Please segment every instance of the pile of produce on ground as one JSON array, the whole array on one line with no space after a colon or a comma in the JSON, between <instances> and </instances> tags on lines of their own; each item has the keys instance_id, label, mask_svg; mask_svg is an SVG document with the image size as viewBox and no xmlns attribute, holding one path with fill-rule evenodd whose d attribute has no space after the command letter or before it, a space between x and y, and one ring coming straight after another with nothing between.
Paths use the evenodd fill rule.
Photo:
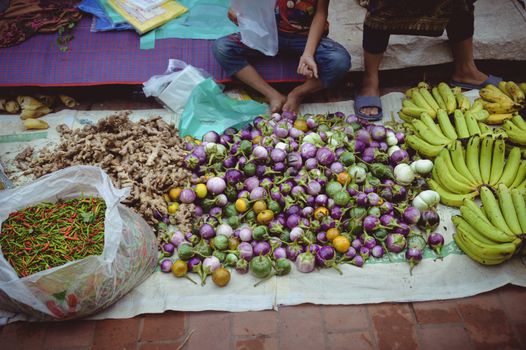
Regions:
<instances>
[{"instance_id":1,"label":"pile of produce on ground","mask_svg":"<svg viewBox=\"0 0 526 350\"><path fill-rule=\"evenodd\" d=\"M93 255L100 255L104 247L104 222L106 205L102 199L91 197L85 197L50 203L43 203L14 212L10 213L8 218L1 224L0 243L4 257L15 270L19 277L23 277Z\"/></svg>"},{"instance_id":2,"label":"pile of produce on ground","mask_svg":"<svg viewBox=\"0 0 526 350\"><path fill-rule=\"evenodd\" d=\"M522 189L526 188L526 160L521 160L521 150L517 147L512 147L506 159L506 147L504 139L488 136L480 138L476 136L469 139L466 148L459 141L452 147L443 149L435 160L431 180L429 180L429 186L440 194L442 203L451 206L457 207L461 205L464 198L475 198L479 193L480 188L484 185L496 188L500 183L509 187Z\"/></svg>"},{"instance_id":3,"label":"pile of produce on ground","mask_svg":"<svg viewBox=\"0 0 526 350\"><path fill-rule=\"evenodd\" d=\"M205 135L202 142L188 142L187 148L191 153L186 156L184 164L198 176L205 176L207 180L194 185L172 189L168 195L172 205L178 203L195 204L197 220L192 231L184 231L173 225L159 224L159 234L164 240L163 247L164 257L160 262L161 271L174 273L178 277L187 277L187 272L199 273L203 284L208 274L220 286L227 284L231 274L224 267L233 267L240 273L250 272L263 281L271 276L288 274L293 261L299 271L307 273L318 267L331 267L339 270L338 265L345 263L361 267L369 260L401 254L413 268L422 258L426 245L435 250L438 258L444 241L442 235L434 231L440 220L433 207L441 200L435 191L421 189L432 169L431 160L414 158L405 150L404 135L380 125L369 124L342 113L300 116L285 112L267 118L257 117L253 124L239 131L228 129L221 135L211 132Z\"/></svg>"},{"instance_id":4,"label":"pile of produce on ground","mask_svg":"<svg viewBox=\"0 0 526 350\"><path fill-rule=\"evenodd\" d=\"M525 109L525 103L526 83L521 83L520 86L511 81L507 82L501 81L497 87L490 84L483 88L479 92L484 109L491 113L489 119L495 124L501 124L507 120L511 119L515 114Z\"/></svg>"},{"instance_id":5,"label":"pile of produce on ground","mask_svg":"<svg viewBox=\"0 0 526 350\"><path fill-rule=\"evenodd\" d=\"M469 256L474 260L482 264L489 265L499 264L510 259L515 254L519 252L526 256L526 250L523 246L523 237L526 230L526 205L523 192L517 189L511 190L503 184L499 184L497 192L497 200L491 189L485 186L480 189L482 207L478 206L473 200L465 199L460 209L460 215L452 218L456 231L454 238L458 246Z\"/></svg>"},{"instance_id":6,"label":"pile of produce on ground","mask_svg":"<svg viewBox=\"0 0 526 350\"><path fill-rule=\"evenodd\" d=\"M487 265L500 264L519 252L526 253L522 248L526 227L520 225L526 214L524 202L526 183L526 160L522 159L526 150L520 147L526 145L526 123L524 119L526 83L518 84L510 82L501 82L498 86L488 85L479 91L480 97L471 105L466 97L443 83L431 89L425 82L408 90L399 115L405 122L404 126L408 134L406 138L408 145L420 154L435 159L431 178L427 180L429 187L439 193L441 202L446 205L460 208L461 215L451 218L457 230L453 237L458 246L475 261ZM480 195L483 205L480 209L473 200ZM503 127L494 126L503 123Z\"/></svg>"},{"instance_id":7,"label":"pile of produce on ground","mask_svg":"<svg viewBox=\"0 0 526 350\"><path fill-rule=\"evenodd\" d=\"M99 166L108 173L117 187L132 187L131 196L122 202L135 209L152 225L162 219L178 225L183 229L190 230L193 219L194 205L183 203L174 215L169 215L168 209L162 195L171 188L201 181L183 166L185 153L184 142L177 134L177 130L158 117L136 123L130 121L126 112L121 112L101 120L95 125L89 125L77 130L71 130L64 125L60 126L61 142L54 150L43 149L33 158L33 148L27 148L16 157L16 165L24 171L22 175L31 175L38 177L70 166L79 164Z\"/></svg>"},{"instance_id":8,"label":"pile of produce on ground","mask_svg":"<svg viewBox=\"0 0 526 350\"><path fill-rule=\"evenodd\" d=\"M15 98L0 98L0 112L4 111L11 114L15 114L20 112L20 118L22 121L24 126L27 130L40 129L46 129L50 127L45 120L36 119L52 112L58 101L68 108L76 107L77 103L74 99L66 95L44 95L40 94L33 97L31 96L18 96Z\"/></svg>"}]
</instances>

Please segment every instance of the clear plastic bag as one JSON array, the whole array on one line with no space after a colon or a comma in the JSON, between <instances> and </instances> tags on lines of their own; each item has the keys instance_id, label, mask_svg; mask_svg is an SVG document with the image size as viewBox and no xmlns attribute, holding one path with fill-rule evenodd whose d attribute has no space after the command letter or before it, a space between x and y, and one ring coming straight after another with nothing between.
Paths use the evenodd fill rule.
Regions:
<instances>
[{"instance_id":1,"label":"clear plastic bag","mask_svg":"<svg viewBox=\"0 0 526 350\"><path fill-rule=\"evenodd\" d=\"M256 1L236 0L232 0L231 4L232 10L236 13L242 42L249 47L257 50L268 56L275 56L278 51L278 37L276 20L275 15L275 8L276 0L262 0Z\"/></svg>"},{"instance_id":2,"label":"clear plastic bag","mask_svg":"<svg viewBox=\"0 0 526 350\"><path fill-rule=\"evenodd\" d=\"M91 256L21 278L5 259L3 253L0 256L0 309L17 313L21 312L39 319L50 319L63 320L83 317L97 312L111 305L137 285L143 282L155 269L158 255L155 235L149 225L137 214L118 202L129 194L129 189L117 189L112 185L110 177L98 167L80 165L67 168L42 177L25 186L0 192L0 224L8 217L9 213L43 202L55 202L59 199L75 198L84 195L98 196L104 200L107 208L105 214L104 250L100 256Z\"/></svg>"},{"instance_id":3,"label":"clear plastic bag","mask_svg":"<svg viewBox=\"0 0 526 350\"><path fill-rule=\"evenodd\" d=\"M165 106L176 113L181 113L194 87L210 76L206 71L199 69L180 60L176 59L170 59L167 70L161 75L152 76L149 80L144 83L143 91L147 97L154 96Z\"/></svg>"}]
</instances>

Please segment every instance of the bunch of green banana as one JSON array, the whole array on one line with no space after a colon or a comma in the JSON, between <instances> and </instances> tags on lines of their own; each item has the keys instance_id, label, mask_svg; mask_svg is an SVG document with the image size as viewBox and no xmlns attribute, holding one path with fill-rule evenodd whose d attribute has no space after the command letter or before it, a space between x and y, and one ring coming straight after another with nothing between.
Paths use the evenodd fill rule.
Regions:
<instances>
[{"instance_id":1,"label":"bunch of green banana","mask_svg":"<svg viewBox=\"0 0 526 350\"><path fill-rule=\"evenodd\" d=\"M503 122L512 118L514 114L524 107L526 98L525 97L525 92L515 83L511 81L506 82L502 81L498 84L498 87L490 84L480 90L479 94L482 99L476 100L481 102L485 110L487 110L490 114L485 122L488 124L502 124Z\"/></svg>"},{"instance_id":2,"label":"bunch of green banana","mask_svg":"<svg viewBox=\"0 0 526 350\"><path fill-rule=\"evenodd\" d=\"M473 198L478 195L479 189L482 185L495 187L501 183L510 188L526 188L526 160L521 160L521 149L517 147L511 147L506 161L506 146L503 138L494 138L490 136L482 137L475 136L469 139L465 149L458 140L448 148L441 149L435 161L431 178L428 182L430 188L439 193L443 204L457 207L461 205L465 198Z\"/></svg>"},{"instance_id":3,"label":"bunch of green banana","mask_svg":"<svg viewBox=\"0 0 526 350\"><path fill-rule=\"evenodd\" d=\"M494 196L492 191L485 186L480 189L481 201L484 207L480 208L472 199L465 199L460 209L461 216L451 217L456 229L454 240L464 253L474 260L485 265L494 265L502 263L511 258L521 246L523 233L526 232L526 203L522 191L517 189L511 190L503 184L498 185L498 199Z\"/></svg>"},{"instance_id":4,"label":"bunch of green banana","mask_svg":"<svg viewBox=\"0 0 526 350\"><path fill-rule=\"evenodd\" d=\"M422 113L420 119L414 118L407 122L407 126L413 133L413 135L408 135L406 139L411 148L415 149L419 153L429 158L434 158L445 147L454 143L459 139L466 138L477 135L482 136L494 133L487 125L479 121L480 116L489 114L483 110L469 110L464 113L459 109L455 109L452 120L444 109L438 109L436 121L427 113Z\"/></svg>"},{"instance_id":5,"label":"bunch of green banana","mask_svg":"<svg viewBox=\"0 0 526 350\"><path fill-rule=\"evenodd\" d=\"M515 115L509 120L505 121L503 126L506 133L508 137L508 140L514 143L519 145L526 146L526 123L523 118L519 115Z\"/></svg>"},{"instance_id":6,"label":"bunch of green banana","mask_svg":"<svg viewBox=\"0 0 526 350\"><path fill-rule=\"evenodd\" d=\"M472 107L468 98L462 94L459 88L451 89L447 84L442 82L436 87L431 88L427 83L420 82L417 86L406 91L406 98L402 102L403 107L399 114L402 119L419 118L425 112L434 119L437 117L437 113L439 109L445 110L448 114L452 114L457 108L464 112L468 110Z\"/></svg>"}]
</instances>

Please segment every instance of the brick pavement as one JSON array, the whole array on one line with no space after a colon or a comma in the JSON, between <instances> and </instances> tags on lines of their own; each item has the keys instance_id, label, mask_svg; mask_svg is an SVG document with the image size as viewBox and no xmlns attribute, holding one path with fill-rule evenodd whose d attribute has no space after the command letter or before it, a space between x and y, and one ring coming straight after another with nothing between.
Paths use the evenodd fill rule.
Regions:
<instances>
[{"instance_id":1,"label":"brick pavement","mask_svg":"<svg viewBox=\"0 0 526 350\"><path fill-rule=\"evenodd\" d=\"M267 311L234 313L222 312L179 312L169 311L162 314L147 314L128 319L89 320L69 321L58 323L40 323L18 322L3 327L0 331L0 348L14 350L52 350L71 349L114 350L118 349L135 350L177 350L186 337L190 335L183 349L191 350L214 349L261 350L282 349L357 349L438 349L526 349L526 289L509 285L493 291L467 298L444 301L410 303L338 306L303 305L279 307L279 311Z\"/></svg>"}]
</instances>

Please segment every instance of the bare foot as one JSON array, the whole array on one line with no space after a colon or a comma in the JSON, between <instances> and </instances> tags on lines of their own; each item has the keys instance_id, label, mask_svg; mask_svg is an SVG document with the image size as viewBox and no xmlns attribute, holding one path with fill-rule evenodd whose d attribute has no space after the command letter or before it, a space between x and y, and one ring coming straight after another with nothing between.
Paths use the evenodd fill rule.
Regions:
<instances>
[{"instance_id":1,"label":"bare foot","mask_svg":"<svg viewBox=\"0 0 526 350\"><path fill-rule=\"evenodd\" d=\"M275 96L271 96L267 97L269 104L269 108L271 113L281 112L282 108L284 105L286 101L286 97L283 95L279 93L278 92Z\"/></svg>"},{"instance_id":2,"label":"bare foot","mask_svg":"<svg viewBox=\"0 0 526 350\"><path fill-rule=\"evenodd\" d=\"M379 81L373 78L363 77L362 88L359 95L363 96L379 96L380 92L379 87ZM379 114L379 109L376 107L364 107L359 110L366 115L373 116Z\"/></svg>"},{"instance_id":3,"label":"bare foot","mask_svg":"<svg viewBox=\"0 0 526 350\"><path fill-rule=\"evenodd\" d=\"M297 94L291 93L288 94L285 104L283 106L283 111L298 113L299 109L299 107L303 99L303 96Z\"/></svg>"}]
</instances>

